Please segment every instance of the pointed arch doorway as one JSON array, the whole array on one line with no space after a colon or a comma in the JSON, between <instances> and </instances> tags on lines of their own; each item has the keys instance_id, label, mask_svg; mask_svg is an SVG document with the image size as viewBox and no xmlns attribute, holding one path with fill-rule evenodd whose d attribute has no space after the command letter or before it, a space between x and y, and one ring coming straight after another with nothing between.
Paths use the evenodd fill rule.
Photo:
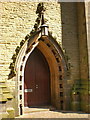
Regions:
<instances>
[{"instance_id":1,"label":"pointed arch doorway","mask_svg":"<svg viewBox=\"0 0 90 120\"><path fill-rule=\"evenodd\" d=\"M25 43L21 49L17 57L16 64L16 77L17 79L16 84L16 88L18 88L16 92L17 95L18 93L18 97L16 99L16 105L18 109L16 111L18 112L15 114L19 115L17 114L21 115L24 114L25 110L25 106L39 106L44 105L42 106L49 104L57 109L61 109L61 107L62 105L65 110L66 106L66 103L67 99L68 98L64 97L66 93L66 90L64 86L66 86L66 75L67 67L64 59L64 55L62 50L56 41L50 36L41 38L39 37L39 33L35 34L30 40L25 42ZM36 70L35 68L35 64L38 66ZM40 82L40 85L35 82L35 81ZM24 84L27 80L27 84L25 86ZM29 63L32 63L32 66L30 66L31 64ZM31 77L32 73L33 75L33 77ZM46 72L46 73L44 72L45 70ZM64 105L63 103L64 100ZM33 81L32 79L33 78Z\"/></svg>"},{"instance_id":2,"label":"pointed arch doorway","mask_svg":"<svg viewBox=\"0 0 90 120\"><path fill-rule=\"evenodd\" d=\"M27 107L32 107L46 105L50 105L51 101L51 97L50 82L50 73L49 66L46 59L40 50L36 47L31 54L28 59L25 66L24 77L24 106Z\"/></svg>"}]
</instances>

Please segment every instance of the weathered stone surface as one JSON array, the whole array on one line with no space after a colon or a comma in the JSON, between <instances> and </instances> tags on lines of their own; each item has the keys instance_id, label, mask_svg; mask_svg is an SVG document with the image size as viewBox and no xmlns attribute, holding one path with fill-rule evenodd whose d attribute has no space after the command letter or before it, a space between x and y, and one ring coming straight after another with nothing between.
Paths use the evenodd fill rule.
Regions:
<instances>
[{"instance_id":1,"label":"weathered stone surface","mask_svg":"<svg viewBox=\"0 0 90 120\"><path fill-rule=\"evenodd\" d=\"M0 52L1 50L0 59L0 80L7 80L8 78L9 72L10 74L9 66L12 61L12 57L15 52L16 47L20 44L21 40L24 39L27 34L31 31L33 26L34 26L37 16L35 12L36 12L37 6L38 3L34 2L1 2L0 5L1 17L0 15L1 23L0 21L1 30L0 35L1 33L0 42ZM53 35L53 36L57 37L57 41L61 42L61 23L60 8L60 4L59 4L55 2L51 2L49 3L45 3L46 10L45 15L46 20L47 18L47 23L49 26L49 30L52 31Z\"/></svg>"},{"instance_id":2,"label":"weathered stone surface","mask_svg":"<svg viewBox=\"0 0 90 120\"><path fill-rule=\"evenodd\" d=\"M66 94L67 99L68 97L67 104L67 109L70 109L70 99L71 101L70 90L72 89L72 85L74 84L76 80L80 80L80 78L85 79L81 82L86 85L86 78L88 81L88 75L87 58L86 53L87 55L85 29L82 28L83 25L80 26L80 32L78 32L78 24L85 24L84 17L84 15L81 10L81 18L79 18L77 16L77 4L75 3L64 3L50 2L46 3L46 1L44 4L46 8L45 15L47 25L49 25L49 31L52 31L52 36L56 37L56 39L60 45L61 44L64 47L69 60L67 61L69 62L71 67L70 70L70 78L67 79ZM8 86L10 87L10 90L13 94L15 91L15 83L14 79L12 79L8 80L8 76L10 72L10 71L9 67L13 60L11 59L13 55L15 52L16 47L20 45L20 43L31 30L35 23L35 21L37 17L36 13L37 5L39 3L33 2L0 2L0 13L1 11L0 18L0 27L1 25L0 34L0 52L1 50L0 57L0 81L7 81ZM88 45L89 43L89 37L88 39ZM79 35L80 38L78 38L78 33ZM86 86L84 85L83 86L86 88ZM83 95L82 93L82 97L83 99ZM80 22L81 20L82 22L82 23ZM84 99L81 100L84 101ZM84 106L83 109L85 109ZM82 20L83 18L83 22Z\"/></svg>"}]
</instances>

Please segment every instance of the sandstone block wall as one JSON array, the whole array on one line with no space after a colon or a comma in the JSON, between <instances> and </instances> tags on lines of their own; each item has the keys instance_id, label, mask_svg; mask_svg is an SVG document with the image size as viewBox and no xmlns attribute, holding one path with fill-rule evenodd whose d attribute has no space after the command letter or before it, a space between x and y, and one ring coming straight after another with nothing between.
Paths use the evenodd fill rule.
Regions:
<instances>
[{"instance_id":1,"label":"sandstone block wall","mask_svg":"<svg viewBox=\"0 0 90 120\"><path fill-rule=\"evenodd\" d=\"M75 3L63 3L49 2L44 4L45 8L46 7L45 17L47 22L47 25L49 25L49 31L52 31L52 36L55 36L59 44L62 44L63 48L65 48L66 52L67 55L69 60L67 61L69 62L71 67L70 70L70 77L67 77L67 83L66 90L67 92L66 97L68 98L67 105L67 109L70 109L71 106L69 106L70 104L69 105L71 98L69 91L73 88L72 87L76 80L79 80L81 76L81 74L83 74L85 70L83 68L83 61L81 66L80 63L81 58L84 54L83 53L82 48L81 51L79 47L80 43L80 39L78 37L78 25L77 8L77 4ZM32 29L34 24L37 17L36 13L37 5L39 3L31 2L0 2L0 27L1 25L0 38L0 80L5 80L7 81L9 86L12 86L11 89L15 86L15 82L7 79L10 72L9 67L9 66L12 61L12 57L15 52L16 47L19 45L21 40L25 38L25 37ZM82 56L80 58L80 53L82 53L83 54ZM83 42L82 41L83 48L85 47ZM82 70L80 73L80 69Z\"/></svg>"},{"instance_id":2,"label":"sandstone block wall","mask_svg":"<svg viewBox=\"0 0 90 120\"><path fill-rule=\"evenodd\" d=\"M1 30L0 34L1 38L0 39L0 72L0 80L7 80L8 78L9 72L10 74L9 66L12 61L12 56L15 52L16 47L18 46L21 40L25 38L25 37L32 29L34 24L37 17L36 13L37 5L39 3L31 2L0 2L0 22ZM55 2L48 2L50 3L45 3L46 10L45 15L46 20L47 18L47 25L49 25L49 30L52 31L53 35L54 36L56 37L58 42L61 43L62 38L61 37L61 30L62 32L61 25L61 13L60 4L59 4ZM10 85L11 84L10 80L8 80L8 84ZM12 82L12 83L14 87L14 82Z\"/></svg>"}]
</instances>

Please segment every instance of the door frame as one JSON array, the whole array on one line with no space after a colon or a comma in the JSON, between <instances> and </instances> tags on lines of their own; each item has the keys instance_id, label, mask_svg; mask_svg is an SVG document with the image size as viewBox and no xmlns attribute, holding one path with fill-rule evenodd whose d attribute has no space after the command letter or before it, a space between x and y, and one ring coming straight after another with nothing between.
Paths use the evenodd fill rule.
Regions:
<instances>
[{"instance_id":1,"label":"door frame","mask_svg":"<svg viewBox=\"0 0 90 120\"><path fill-rule=\"evenodd\" d=\"M50 69L49 69L49 66L48 63L44 55L42 54L42 52L38 49L38 46L35 47L35 49L32 51L32 54L30 54L30 56L28 57L27 61L29 62L29 64L26 62L25 69L24 69L24 76L28 76L29 72L31 71L32 72L33 67L35 67L35 66L32 66L32 64L31 63L35 64L36 61L36 64L38 64L39 65L44 63L44 66L43 67L41 67L42 69L39 69L40 70L40 75L38 76L38 79L37 79L37 76L33 79L34 85L38 84L37 85L40 85L44 91L45 93L47 91L49 94L46 94L47 97L44 98L42 101L42 102L46 102L44 100L46 100L49 103L45 104L47 106L49 104L50 105L51 104L51 89L50 89ZM28 107L28 105L30 105L29 108L30 106L39 106L39 105L35 105L35 104L39 104L35 102L35 101L39 102L40 100L38 100L39 99L38 96L43 96L41 98L45 96L41 91L42 91L41 88L39 87L39 92L37 92L35 93L35 91L37 91L38 89L36 87L35 88L33 86L30 86L30 89L32 89L33 91L32 93L28 93L27 92L25 93L25 89L29 89L29 88L25 87L25 83L26 83L26 86L29 84L29 85L32 84L32 82L30 82L30 80L32 81L32 79L30 79L30 76L32 76L32 74L29 75L29 77L28 77L29 79L27 79L27 78L25 79L25 77L24 77L24 105L25 105L25 103L26 103L26 107ZM28 98L30 94L32 94L29 99L30 100L35 103L34 105L32 105L32 103L30 103L30 101L27 101ZM40 79L40 76L42 76L44 77L47 76L46 79L42 82L42 79ZM38 72L38 69L40 66L37 67L37 69L34 69L34 71L33 72ZM44 70L46 70L46 75L45 75L45 72L43 72L43 75L41 75L42 72L42 69ZM31 96L33 97L33 93L35 98L34 98L34 100L32 101L32 99ZM46 87L43 88L42 85L45 86L45 83L46 83ZM30 69L28 69L28 65L30 65L29 67ZM29 57L32 56L32 58L29 58ZM40 81L42 84L40 85ZM25 98L25 94L26 94L26 98ZM37 82L37 80L40 80ZM47 86L48 86L48 89L47 89ZM27 71L26 73L25 70ZM40 59L38 60L38 58ZM38 75L38 73L36 73ZM35 90L36 88L37 90ZM37 95L36 93L38 93ZM35 96L37 96L36 98ZM32 59L32 58L34 58ZM30 59L28 60L28 59ZM41 61L40 60L41 59ZM33 61L35 61L33 62ZM41 63L39 64L39 63ZM47 66L45 67L45 66ZM45 68L47 68L45 69ZM28 72L28 71L30 71ZM34 80L36 80L34 81ZM44 82L46 82L44 83ZM47 98L45 99L45 98ZM44 106L44 104L43 105ZM36 51L36 52L35 51ZM35 53L34 53L35 52ZM36 57L35 56L36 56ZM35 57L35 58L34 57ZM37 62L38 61L38 62ZM31 64L31 65L30 64ZM27 66L27 67L26 66ZM31 67L31 68L30 67ZM31 69L31 70L30 69ZM34 74L35 75L35 74ZM44 79L44 78L43 78ZM26 82L25 82L26 81ZM29 86L28 86L29 87ZM33 92L34 92L34 93ZM40 94L41 93L41 94ZM29 94L29 95L28 95ZM35 101L34 101L35 100ZM25 102L26 101L26 102ZM42 103L41 103L42 104ZM31 104L31 105L30 104ZM42 106L42 105L41 106Z\"/></svg>"},{"instance_id":2,"label":"door frame","mask_svg":"<svg viewBox=\"0 0 90 120\"><path fill-rule=\"evenodd\" d=\"M62 76L63 86L67 85L66 84L66 79L67 67L67 63L66 63L63 51L60 46L54 39L52 36L45 37L41 38L41 36L40 32L38 32L33 36L29 39L29 40L25 42L20 51L17 57L15 65L16 75L16 95L17 97L15 98L16 102L16 107L15 112L16 110L16 115L20 115L22 110L22 115L24 112L24 71L26 63L27 60L30 55L36 46L42 53L45 57L48 63L50 70L50 71L51 77L50 75L51 81L51 104L57 108L58 109L60 109L60 87L59 89L60 81L60 74L62 74L63 78ZM64 103L64 110L66 107L65 101L68 99L63 97ZM22 90L20 90L20 86L22 86ZM65 90L63 89L64 94L65 94ZM60 66L62 70L60 72Z\"/></svg>"}]
</instances>

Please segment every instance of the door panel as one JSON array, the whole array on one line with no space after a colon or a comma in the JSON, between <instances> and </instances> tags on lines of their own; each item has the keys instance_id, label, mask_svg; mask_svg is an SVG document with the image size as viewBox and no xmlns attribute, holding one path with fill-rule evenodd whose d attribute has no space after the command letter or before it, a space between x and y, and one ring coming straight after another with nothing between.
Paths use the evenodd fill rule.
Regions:
<instances>
[{"instance_id":1,"label":"door panel","mask_svg":"<svg viewBox=\"0 0 90 120\"><path fill-rule=\"evenodd\" d=\"M26 63L24 77L25 75L24 80L24 90L25 88L24 97L24 102L25 106L31 106L46 105L50 104L50 73L48 64L43 54L36 48L35 49L31 54L28 59Z\"/></svg>"}]
</instances>

